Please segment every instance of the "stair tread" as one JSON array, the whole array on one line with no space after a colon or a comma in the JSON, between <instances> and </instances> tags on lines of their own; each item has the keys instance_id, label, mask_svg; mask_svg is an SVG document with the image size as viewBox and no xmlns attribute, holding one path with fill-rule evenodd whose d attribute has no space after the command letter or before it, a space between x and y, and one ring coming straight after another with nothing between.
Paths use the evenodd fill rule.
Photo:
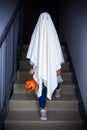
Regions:
<instances>
[{"instance_id":1,"label":"stair tread","mask_svg":"<svg viewBox=\"0 0 87 130\"><path fill-rule=\"evenodd\" d=\"M10 109L18 110L22 110L20 109L25 110L23 109L28 110L26 109L34 110L38 109L39 105L38 107L38 100L35 93L29 93L31 94L25 93L26 94L21 93L23 94L16 94L18 93L14 94L13 95L10 101ZM59 98L55 98L54 94L53 93L52 99L51 101L47 99L47 103L45 104L47 104L47 108L50 110L64 110L68 111L69 110L74 111L72 110L78 111L78 101L76 97L74 96L73 98L73 94L71 97L70 94L68 95L61 94L63 95Z\"/></svg>"},{"instance_id":2,"label":"stair tread","mask_svg":"<svg viewBox=\"0 0 87 130\"><path fill-rule=\"evenodd\" d=\"M23 69L27 70L31 69L30 68L29 60L27 59L23 60L22 58L20 61L19 70L25 70ZM67 61L63 64L62 65L61 70L64 71L65 70L70 71L71 69L71 65L70 67L71 63L68 61Z\"/></svg>"},{"instance_id":3,"label":"stair tread","mask_svg":"<svg viewBox=\"0 0 87 130\"><path fill-rule=\"evenodd\" d=\"M74 111L57 111L49 110L48 112L47 110L48 120L49 121L74 121L72 122L77 121L81 121L81 117L80 117L78 112ZM21 121L27 121L25 120L30 121L39 121L39 111L35 110L37 111L33 110L35 111L25 110L27 111L22 110L18 111L19 110L15 111L17 110L13 111L10 111L7 117L7 120L16 121L14 120L18 121L16 120Z\"/></svg>"},{"instance_id":4,"label":"stair tread","mask_svg":"<svg viewBox=\"0 0 87 130\"><path fill-rule=\"evenodd\" d=\"M24 55L26 59L27 52L26 51L22 51L21 56L23 56ZM63 52L64 55L68 55L67 52Z\"/></svg>"},{"instance_id":5,"label":"stair tread","mask_svg":"<svg viewBox=\"0 0 87 130\"><path fill-rule=\"evenodd\" d=\"M27 52L23 51L21 54L21 60L26 60L26 58ZM67 61L68 61L69 57L67 53L65 52L63 53L64 57L64 60Z\"/></svg>"},{"instance_id":6,"label":"stair tread","mask_svg":"<svg viewBox=\"0 0 87 130\"><path fill-rule=\"evenodd\" d=\"M29 75L28 71L17 71L17 80L23 80L32 79L33 77ZM63 80L66 81L74 81L74 77L72 72L62 72L61 75Z\"/></svg>"},{"instance_id":7,"label":"stair tread","mask_svg":"<svg viewBox=\"0 0 87 130\"><path fill-rule=\"evenodd\" d=\"M76 86L75 82L71 81L65 81L60 84L62 85L67 85L68 87L68 85L72 86L75 85ZM20 85L24 85L24 84L26 80L16 80L14 84L14 85L18 85L16 84ZM31 78L32 78L32 77L31 76Z\"/></svg>"},{"instance_id":8,"label":"stair tread","mask_svg":"<svg viewBox=\"0 0 87 130\"><path fill-rule=\"evenodd\" d=\"M22 76L21 79L23 76L30 77L32 76L29 76L29 74L27 70L23 70L19 71L18 69L17 74L18 77L19 75ZM66 76L70 77L74 74L73 73L69 71L64 71L61 73L61 77L62 76L68 77Z\"/></svg>"},{"instance_id":9,"label":"stair tread","mask_svg":"<svg viewBox=\"0 0 87 130\"><path fill-rule=\"evenodd\" d=\"M61 83L63 85L75 85L75 81L63 81L65 82ZM24 84L26 80L20 79L22 80L16 80L14 84ZM31 78L33 78L32 75Z\"/></svg>"},{"instance_id":10,"label":"stair tread","mask_svg":"<svg viewBox=\"0 0 87 130\"><path fill-rule=\"evenodd\" d=\"M18 70L17 73L27 73L29 72L25 69L23 70ZM64 70L66 71L61 72L65 74L66 73L70 74L74 72L68 71Z\"/></svg>"},{"instance_id":11,"label":"stair tread","mask_svg":"<svg viewBox=\"0 0 87 130\"><path fill-rule=\"evenodd\" d=\"M64 94L74 94L75 92L75 88L76 84L75 86L74 82L65 82L61 83L61 93ZM14 84L14 93L26 93L26 89L24 88L25 84L25 81L16 81Z\"/></svg>"},{"instance_id":12,"label":"stair tread","mask_svg":"<svg viewBox=\"0 0 87 130\"><path fill-rule=\"evenodd\" d=\"M27 59L20 59L20 63L23 62L25 62L29 64L29 59L25 58ZM63 64L61 65L67 65L72 64L68 61L67 61Z\"/></svg>"},{"instance_id":13,"label":"stair tread","mask_svg":"<svg viewBox=\"0 0 87 130\"><path fill-rule=\"evenodd\" d=\"M12 98L10 99L13 100L37 100L36 94L34 93L31 94L30 92L30 94L27 92L23 94L13 94ZM76 95L68 94L62 94L61 97L57 98L53 97L55 96L53 94L52 100L59 101L57 100L61 101L64 100L62 101L66 100L64 101L68 100L72 100L70 101L75 100L76 100L78 99L74 96Z\"/></svg>"},{"instance_id":14,"label":"stair tread","mask_svg":"<svg viewBox=\"0 0 87 130\"><path fill-rule=\"evenodd\" d=\"M24 44L23 47L23 51L27 51L29 46L29 44ZM65 50L65 46L63 45L61 45L62 50L64 51Z\"/></svg>"},{"instance_id":15,"label":"stair tread","mask_svg":"<svg viewBox=\"0 0 87 130\"><path fill-rule=\"evenodd\" d=\"M20 59L20 65L22 63L23 64L24 63L29 66L30 64L28 59ZM66 61L63 65L62 63L63 68L65 66L69 66L71 63L68 61ZM26 66L25 67L26 69Z\"/></svg>"}]
</instances>

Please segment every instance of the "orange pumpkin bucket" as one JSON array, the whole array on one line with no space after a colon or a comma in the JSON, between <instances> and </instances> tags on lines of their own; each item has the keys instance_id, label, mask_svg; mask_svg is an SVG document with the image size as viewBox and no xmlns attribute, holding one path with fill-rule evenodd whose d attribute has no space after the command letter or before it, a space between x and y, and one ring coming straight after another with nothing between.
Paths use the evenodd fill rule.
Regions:
<instances>
[{"instance_id":1,"label":"orange pumpkin bucket","mask_svg":"<svg viewBox=\"0 0 87 130\"><path fill-rule=\"evenodd\" d=\"M37 83L33 80L27 80L25 83L25 89L26 89L30 92L34 91L36 88Z\"/></svg>"}]
</instances>

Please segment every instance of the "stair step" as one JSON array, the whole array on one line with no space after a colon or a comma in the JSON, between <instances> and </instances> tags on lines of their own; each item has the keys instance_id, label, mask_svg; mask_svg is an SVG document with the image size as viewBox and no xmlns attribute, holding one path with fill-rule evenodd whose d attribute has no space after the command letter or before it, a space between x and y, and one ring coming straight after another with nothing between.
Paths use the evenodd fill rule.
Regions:
<instances>
[{"instance_id":1,"label":"stair step","mask_svg":"<svg viewBox=\"0 0 87 130\"><path fill-rule=\"evenodd\" d=\"M23 51L21 54L21 60L26 60L26 58L27 52ZM69 58L67 53L64 53L63 56L64 56L64 60L67 61L68 61L68 57Z\"/></svg>"},{"instance_id":2,"label":"stair step","mask_svg":"<svg viewBox=\"0 0 87 130\"><path fill-rule=\"evenodd\" d=\"M15 83L14 82L13 94L10 100L10 101L9 105L10 109L4 124L4 130L37 130L35 129L40 130L82 130L82 123L83 123L80 115L78 111L78 101L75 95L75 91L76 83L75 85L74 75L72 71L71 70L71 63L69 62L69 58L65 46L62 46L63 54L64 54L65 62L62 66L62 71L61 75L64 81L61 85L61 97L57 98L56 99L54 93L53 93L51 101L47 99L47 112L48 120L43 122L41 120L40 122L39 115L40 115L39 110L38 99L34 91L30 93L26 90L25 91L24 85L25 81L29 79L33 79L33 77L28 74L28 71L30 68L29 60L25 58L27 57L26 56L29 44L24 44L20 62L19 66L19 70L17 72L17 79Z\"/></svg>"},{"instance_id":3,"label":"stair step","mask_svg":"<svg viewBox=\"0 0 87 130\"><path fill-rule=\"evenodd\" d=\"M18 99L21 100L36 100L37 98L35 93L33 92L29 93L27 90L26 93L22 94L24 93L19 94L15 93L17 94L13 94L12 99L13 101L13 99L18 100ZM77 100L76 96L72 94L62 94L61 97L57 98L53 97L55 96L53 95L52 99L56 101L57 100Z\"/></svg>"},{"instance_id":4,"label":"stair step","mask_svg":"<svg viewBox=\"0 0 87 130\"><path fill-rule=\"evenodd\" d=\"M28 94L30 93L27 93L23 94L14 94L11 99L10 102L10 110L37 110L38 108L38 100L35 94L36 93ZM60 98L55 98L54 94L51 101L47 99L47 109L50 110L69 110L74 111L72 110L78 111L78 102L75 96L68 94L69 95L64 94L66 95L62 94Z\"/></svg>"},{"instance_id":5,"label":"stair step","mask_svg":"<svg viewBox=\"0 0 87 130\"><path fill-rule=\"evenodd\" d=\"M29 60L25 59L27 60L20 60L20 65L19 70L25 69L23 70L29 70L30 68ZM71 70L70 63L71 62L64 62L66 63L62 64L62 69L61 67L62 71L65 70L70 71Z\"/></svg>"},{"instance_id":6,"label":"stair step","mask_svg":"<svg viewBox=\"0 0 87 130\"><path fill-rule=\"evenodd\" d=\"M34 111L36 110L32 111L26 110L27 111L20 110L22 111L10 111L7 117L7 120L5 122L5 129L7 129L7 130L11 128L17 130L21 129L24 130L22 129L28 130L28 129L32 130L36 129L41 130L58 130L56 129L64 130L62 129L78 130L80 129L81 130L82 126L82 122L80 117L78 113L79 112L71 111L73 112L69 111L53 111L51 110L47 111L48 119L48 120L44 122L40 121L39 116L39 111Z\"/></svg>"},{"instance_id":7,"label":"stair step","mask_svg":"<svg viewBox=\"0 0 87 130\"><path fill-rule=\"evenodd\" d=\"M76 120L81 121L81 119L78 112L74 111L60 111L62 110L58 111L49 110L48 112L47 110L48 114L48 120L51 121L59 121L57 120L62 121L78 121ZM34 111L36 110L32 111L34 110L29 111L31 110L25 110L27 111L22 110L18 111L14 110L15 111L10 111L7 117L7 120L16 121L25 121L23 120L28 121L39 121L39 115L38 112L40 111Z\"/></svg>"},{"instance_id":8,"label":"stair step","mask_svg":"<svg viewBox=\"0 0 87 130\"><path fill-rule=\"evenodd\" d=\"M31 78L28 73L28 71L17 71L17 80L18 80L22 79L20 80L24 79L22 80L26 80L30 78ZM62 72L62 74L61 75L64 81L73 81L73 73L69 72Z\"/></svg>"},{"instance_id":9,"label":"stair step","mask_svg":"<svg viewBox=\"0 0 87 130\"><path fill-rule=\"evenodd\" d=\"M66 84L62 83L61 86L61 94L74 94L75 92L75 84ZM18 83L15 83L14 86L14 93L26 93L26 91L24 87L24 83L20 83L22 82Z\"/></svg>"},{"instance_id":10,"label":"stair step","mask_svg":"<svg viewBox=\"0 0 87 130\"><path fill-rule=\"evenodd\" d=\"M70 121L71 122L67 121L69 122L65 121L64 122L62 121L48 121L44 122L38 121L30 121L32 122L28 121L24 122L25 121L6 121L5 126L5 130L37 130L35 129L40 130L82 130L82 122L79 121L75 122L77 121L72 122Z\"/></svg>"},{"instance_id":11,"label":"stair step","mask_svg":"<svg viewBox=\"0 0 87 130\"><path fill-rule=\"evenodd\" d=\"M29 44L24 44L23 47L23 51L27 52L28 50ZM61 47L63 52L67 51L66 50L66 48L63 44Z\"/></svg>"}]
</instances>

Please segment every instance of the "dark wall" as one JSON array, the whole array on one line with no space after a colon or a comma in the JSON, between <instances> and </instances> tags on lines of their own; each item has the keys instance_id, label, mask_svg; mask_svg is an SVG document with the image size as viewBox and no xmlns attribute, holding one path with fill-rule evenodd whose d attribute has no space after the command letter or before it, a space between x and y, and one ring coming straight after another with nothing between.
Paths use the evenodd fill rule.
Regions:
<instances>
[{"instance_id":1,"label":"dark wall","mask_svg":"<svg viewBox=\"0 0 87 130\"><path fill-rule=\"evenodd\" d=\"M33 18L34 14L33 7L31 0L29 1L24 1L24 43L28 43L29 39L30 41L30 36L32 32L33 24Z\"/></svg>"},{"instance_id":2,"label":"dark wall","mask_svg":"<svg viewBox=\"0 0 87 130\"><path fill-rule=\"evenodd\" d=\"M70 52L71 57L74 67L74 68L76 75L79 86L79 87L81 94L85 109L87 115L87 1L85 0L62 0L61 18L61 39L66 41Z\"/></svg>"},{"instance_id":3,"label":"dark wall","mask_svg":"<svg viewBox=\"0 0 87 130\"><path fill-rule=\"evenodd\" d=\"M45 12L51 13L50 14L57 30L58 32L59 26L59 15L60 7L59 9L60 5L60 0L59 1L57 0L51 0L53 1L47 0L40 0L42 1L35 0L37 1L33 0L28 0L30 1L24 1L24 26L25 30L24 28L25 39L25 43L28 43L30 41L31 35L36 24L38 18L40 14L40 13Z\"/></svg>"}]
</instances>

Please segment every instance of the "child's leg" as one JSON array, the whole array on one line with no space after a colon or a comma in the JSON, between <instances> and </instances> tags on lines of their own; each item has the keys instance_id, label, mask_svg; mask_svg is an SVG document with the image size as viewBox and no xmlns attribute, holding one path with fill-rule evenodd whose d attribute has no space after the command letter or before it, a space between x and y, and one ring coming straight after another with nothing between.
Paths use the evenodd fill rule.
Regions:
<instances>
[{"instance_id":1,"label":"child's leg","mask_svg":"<svg viewBox=\"0 0 87 130\"><path fill-rule=\"evenodd\" d=\"M39 96L39 105L41 110L40 111L40 117L41 115L40 119L44 121L47 120L46 109L46 95L47 89L44 85L44 82L42 85L42 94L40 98Z\"/></svg>"},{"instance_id":2,"label":"child's leg","mask_svg":"<svg viewBox=\"0 0 87 130\"><path fill-rule=\"evenodd\" d=\"M55 97L60 97L61 95L61 91L60 84L59 82L55 91Z\"/></svg>"},{"instance_id":3,"label":"child's leg","mask_svg":"<svg viewBox=\"0 0 87 130\"><path fill-rule=\"evenodd\" d=\"M47 89L44 85L44 83L42 83L42 94L40 98L39 96L39 104L40 108L45 108L46 106L46 95Z\"/></svg>"},{"instance_id":4,"label":"child's leg","mask_svg":"<svg viewBox=\"0 0 87 130\"><path fill-rule=\"evenodd\" d=\"M59 89L60 89L60 83L58 83L56 90Z\"/></svg>"}]
</instances>

